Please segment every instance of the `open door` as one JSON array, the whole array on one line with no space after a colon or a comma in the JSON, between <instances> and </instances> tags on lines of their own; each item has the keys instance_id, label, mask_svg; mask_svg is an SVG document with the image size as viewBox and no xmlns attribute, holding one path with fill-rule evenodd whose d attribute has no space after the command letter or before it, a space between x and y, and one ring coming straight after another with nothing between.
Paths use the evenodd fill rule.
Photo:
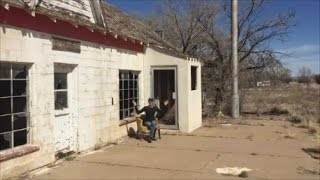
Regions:
<instances>
[{"instance_id":1,"label":"open door","mask_svg":"<svg viewBox=\"0 0 320 180\"><path fill-rule=\"evenodd\" d=\"M153 86L152 91L153 97L158 107L162 110L163 114L161 115L160 116L159 121L161 125L162 128L171 129L178 129L177 112L177 98L176 75L176 67L167 67L161 68L163 67L152 68L152 79L153 83L152 84ZM164 101L166 101L167 99L169 102L168 106L164 106Z\"/></svg>"}]
</instances>

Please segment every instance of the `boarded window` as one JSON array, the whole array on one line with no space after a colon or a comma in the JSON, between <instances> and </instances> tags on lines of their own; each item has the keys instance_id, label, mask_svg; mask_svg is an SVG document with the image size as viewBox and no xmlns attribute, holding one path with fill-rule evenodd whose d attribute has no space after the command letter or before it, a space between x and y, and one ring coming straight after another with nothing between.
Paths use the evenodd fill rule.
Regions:
<instances>
[{"instance_id":1,"label":"boarded window","mask_svg":"<svg viewBox=\"0 0 320 180\"><path fill-rule=\"evenodd\" d=\"M54 76L54 87L55 105L55 110L62 110L66 108L68 108L68 92L67 73L55 73Z\"/></svg>"},{"instance_id":2,"label":"boarded window","mask_svg":"<svg viewBox=\"0 0 320 180\"><path fill-rule=\"evenodd\" d=\"M119 103L120 115L120 119L124 119L133 116L134 108L132 102L132 101L136 101L138 104L139 96L138 77L138 73L127 71L120 71L119 76L119 98L120 102Z\"/></svg>"},{"instance_id":3,"label":"boarded window","mask_svg":"<svg viewBox=\"0 0 320 180\"><path fill-rule=\"evenodd\" d=\"M191 90L196 90L197 88L197 67L195 66L191 66Z\"/></svg>"},{"instance_id":4,"label":"boarded window","mask_svg":"<svg viewBox=\"0 0 320 180\"><path fill-rule=\"evenodd\" d=\"M23 145L28 143L29 121L28 114L29 114L27 105L28 101L28 90L27 92L28 82L27 65L23 64L0 63L0 114L0 150L10 149L18 146Z\"/></svg>"}]
</instances>

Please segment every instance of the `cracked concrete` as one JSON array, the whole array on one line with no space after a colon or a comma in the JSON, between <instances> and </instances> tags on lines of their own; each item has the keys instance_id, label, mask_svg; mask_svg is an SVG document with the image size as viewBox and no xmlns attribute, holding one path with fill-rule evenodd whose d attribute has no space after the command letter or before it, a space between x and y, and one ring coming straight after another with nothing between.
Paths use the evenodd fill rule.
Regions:
<instances>
[{"instance_id":1,"label":"cracked concrete","mask_svg":"<svg viewBox=\"0 0 320 180\"><path fill-rule=\"evenodd\" d=\"M171 134L163 135L162 139L150 144L144 141L140 141L135 139L127 139L124 143L110 147L103 148L93 153L77 157L70 161L65 161L58 166L47 170L39 175L39 173L31 173L27 177L33 179L236 179L239 177L221 176L214 171L217 168L228 166L232 167L237 166L253 169L253 171L248 173L248 178L255 179L319 179L319 174L314 172L319 170L319 160L313 159L301 150L303 148L314 147L315 143L307 133L306 129L291 127L289 122L283 121L259 121L265 126L255 125L257 121L247 120L248 125L242 125L234 123L231 127L205 127L197 130L189 135L180 134L176 135ZM281 126L290 127L290 132L294 132L297 135L292 139L285 139L278 132L284 134L288 133L288 129ZM251 136L250 140L245 137Z\"/></svg>"}]
</instances>

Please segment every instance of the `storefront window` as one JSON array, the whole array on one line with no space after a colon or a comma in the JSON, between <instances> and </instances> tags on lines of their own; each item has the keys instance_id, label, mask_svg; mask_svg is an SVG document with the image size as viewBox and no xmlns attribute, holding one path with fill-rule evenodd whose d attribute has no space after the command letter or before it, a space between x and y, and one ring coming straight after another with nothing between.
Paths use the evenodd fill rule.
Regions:
<instances>
[{"instance_id":1,"label":"storefront window","mask_svg":"<svg viewBox=\"0 0 320 180\"><path fill-rule=\"evenodd\" d=\"M10 149L18 146L23 145L28 143L29 125L28 100L28 80L27 65L23 64L0 63L0 115L0 150Z\"/></svg>"},{"instance_id":2,"label":"storefront window","mask_svg":"<svg viewBox=\"0 0 320 180\"><path fill-rule=\"evenodd\" d=\"M139 92L138 81L139 83L138 73L127 71L120 71L119 76L119 97L120 101L119 103L120 115L120 119L124 119L133 116L134 108L132 102L133 100L137 102L138 104L139 96Z\"/></svg>"}]
</instances>

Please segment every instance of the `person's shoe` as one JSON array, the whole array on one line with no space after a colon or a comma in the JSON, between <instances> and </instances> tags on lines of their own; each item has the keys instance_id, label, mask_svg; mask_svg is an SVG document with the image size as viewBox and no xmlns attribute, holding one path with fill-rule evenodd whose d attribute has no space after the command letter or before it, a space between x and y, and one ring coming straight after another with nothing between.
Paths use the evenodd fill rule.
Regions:
<instances>
[{"instance_id":1,"label":"person's shoe","mask_svg":"<svg viewBox=\"0 0 320 180\"><path fill-rule=\"evenodd\" d=\"M152 137L150 137L151 140L156 141L156 138Z\"/></svg>"},{"instance_id":2,"label":"person's shoe","mask_svg":"<svg viewBox=\"0 0 320 180\"><path fill-rule=\"evenodd\" d=\"M149 143L153 142L152 141L150 137L146 136L145 138L144 136L144 140L145 140Z\"/></svg>"}]
</instances>

